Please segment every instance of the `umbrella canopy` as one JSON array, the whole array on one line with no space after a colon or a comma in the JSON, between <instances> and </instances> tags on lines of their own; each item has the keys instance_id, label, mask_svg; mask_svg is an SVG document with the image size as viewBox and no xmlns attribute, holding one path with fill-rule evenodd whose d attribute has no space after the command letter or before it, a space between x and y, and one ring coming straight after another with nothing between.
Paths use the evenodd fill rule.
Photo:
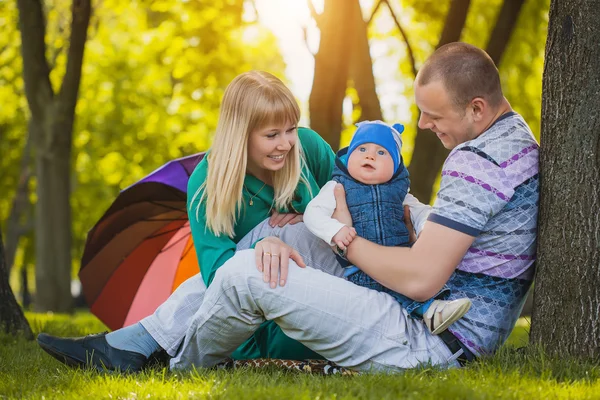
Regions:
<instances>
[{"instance_id":1,"label":"umbrella canopy","mask_svg":"<svg viewBox=\"0 0 600 400\"><path fill-rule=\"evenodd\" d=\"M88 234L79 273L84 295L92 313L113 330L130 325L153 313L183 281L200 271L191 236L186 209L187 187L189 177L200 160L204 157L204 152L171 161L136 183L121 191L117 198Z\"/></svg>"}]
</instances>

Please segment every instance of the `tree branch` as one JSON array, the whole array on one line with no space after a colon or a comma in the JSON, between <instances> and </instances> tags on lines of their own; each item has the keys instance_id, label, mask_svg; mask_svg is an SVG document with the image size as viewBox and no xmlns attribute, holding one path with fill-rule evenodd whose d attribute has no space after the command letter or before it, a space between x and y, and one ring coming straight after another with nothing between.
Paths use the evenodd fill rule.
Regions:
<instances>
[{"instance_id":1,"label":"tree branch","mask_svg":"<svg viewBox=\"0 0 600 400\"><path fill-rule=\"evenodd\" d=\"M384 1L385 0L379 0L376 4L372 11L370 16L366 22L367 25L370 25L371 22L377 12ZM388 5L389 7L389 4Z\"/></svg>"},{"instance_id":2,"label":"tree branch","mask_svg":"<svg viewBox=\"0 0 600 400\"><path fill-rule=\"evenodd\" d=\"M46 30L44 13L41 0L17 0L17 4L19 11L19 27L21 35L21 50L23 58L23 72L26 96L33 118L37 120L42 120L44 116L44 104L51 102L54 96L51 85L49 76L50 70L45 56L46 48L44 38Z\"/></svg>"},{"instance_id":3,"label":"tree branch","mask_svg":"<svg viewBox=\"0 0 600 400\"><path fill-rule=\"evenodd\" d=\"M68 52L68 56L65 74L63 80L59 94L60 100L60 106L71 114L75 108L77 100L81 75L81 70L87 34L91 13L91 0L74 0L72 6L72 17L70 41Z\"/></svg>"},{"instance_id":4,"label":"tree branch","mask_svg":"<svg viewBox=\"0 0 600 400\"><path fill-rule=\"evenodd\" d=\"M450 8L446 17L445 24L437 48L438 48L446 44L460 40L462 30L465 24L470 4L470 0L453 0L450 6Z\"/></svg>"},{"instance_id":5,"label":"tree branch","mask_svg":"<svg viewBox=\"0 0 600 400\"><path fill-rule=\"evenodd\" d=\"M486 51L490 56L496 65L499 66L501 60L517 21L519 14L525 0L504 0L501 10L500 10L498 18L486 47Z\"/></svg>"},{"instance_id":6,"label":"tree branch","mask_svg":"<svg viewBox=\"0 0 600 400\"><path fill-rule=\"evenodd\" d=\"M395 23L396 26L399 30L404 40L407 47L407 50L411 65L412 71L415 78L417 74L416 64L413 50L407 35L388 0L382 0L382 2L385 2Z\"/></svg>"},{"instance_id":7,"label":"tree branch","mask_svg":"<svg viewBox=\"0 0 600 400\"><path fill-rule=\"evenodd\" d=\"M308 43L308 30L306 26L302 26L301 28L303 32L303 37L304 43L307 49L312 56L315 57L316 55L310 48L309 44Z\"/></svg>"},{"instance_id":8,"label":"tree branch","mask_svg":"<svg viewBox=\"0 0 600 400\"><path fill-rule=\"evenodd\" d=\"M310 11L311 16L315 21L320 30L322 26L322 15L317 12L312 1L313 0L306 0Z\"/></svg>"}]
</instances>

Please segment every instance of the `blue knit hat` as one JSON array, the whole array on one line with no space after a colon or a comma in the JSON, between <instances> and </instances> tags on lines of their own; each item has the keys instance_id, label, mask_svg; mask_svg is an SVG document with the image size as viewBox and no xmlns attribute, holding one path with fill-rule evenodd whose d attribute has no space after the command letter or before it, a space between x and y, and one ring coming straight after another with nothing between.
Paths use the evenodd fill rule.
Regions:
<instances>
[{"instance_id":1,"label":"blue knit hat","mask_svg":"<svg viewBox=\"0 0 600 400\"><path fill-rule=\"evenodd\" d=\"M398 123L391 126L379 120L373 121L365 121L355 124L358 128L355 133L349 146L347 154L349 158L351 154L358 146L368 143L373 143L383 147L387 150L393 159L394 167L394 174L399 166L401 157L400 153L402 145L401 134L404 130L404 126Z\"/></svg>"}]
</instances>

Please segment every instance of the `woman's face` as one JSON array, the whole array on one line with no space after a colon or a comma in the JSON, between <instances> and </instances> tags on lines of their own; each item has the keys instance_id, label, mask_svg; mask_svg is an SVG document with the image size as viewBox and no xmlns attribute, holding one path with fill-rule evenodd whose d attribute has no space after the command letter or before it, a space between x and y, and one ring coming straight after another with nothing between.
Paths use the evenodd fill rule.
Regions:
<instances>
[{"instance_id":1,"label":"woman's face","mask_svg":"<svg viewBox=\"0 0 600 400\"><path fill-rule=\"evenodd\" d=\"M290 123L282 126L266 126L250 133L248 144L248 171L258 178L262 178L266 172L274 172L280 170L284 166L290 151L298 140L296 124Z\"/></svg>"}]
</instances>

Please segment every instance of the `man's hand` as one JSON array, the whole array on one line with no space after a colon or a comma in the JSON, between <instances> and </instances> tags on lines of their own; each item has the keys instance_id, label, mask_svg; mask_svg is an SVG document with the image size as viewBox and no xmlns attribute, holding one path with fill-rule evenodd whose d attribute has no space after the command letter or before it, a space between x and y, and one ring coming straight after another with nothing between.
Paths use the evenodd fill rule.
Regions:
<instances>
[{"instance_id":1,"label":"man's hand","mask_svg":"<svg viewBox=\"0 0 600 400\"><path fill-rule=\"evenodd\" d=\"M270 287L274 289L277 285L277 280L279 277L279 285L284 286L287 280L289 259L293 260L302 268L306 267L302 257L297 251L276 237L267 237L256 244L255 249L255 257L257 269L263 273L263 279L266 283L270 282Z\"/></svg>"},{"instance_id":2,"label":"man's hand","mask_svg":"<svg viewBox=\"0 0 600 400\"><path fill-rule=\"evenodd\" d=\"M343 185L338 183L334 189L334 194L336 202L336 207L332 217L348 227L352 227L353 225L352 218L349 211L346 201L345 192Z\"/></svg>"},{"instance_id":3,"label":"man's hand","mask_svg":"<svg viewBox=\"0 0 600 400\"><path fill-rule=\"evenodd\" d=\"M333 236L332 240L340 249L345 250L346 248L352 241L356 236L356 230L352 227L344 226Z\"/></svg>"}]
</instances>

